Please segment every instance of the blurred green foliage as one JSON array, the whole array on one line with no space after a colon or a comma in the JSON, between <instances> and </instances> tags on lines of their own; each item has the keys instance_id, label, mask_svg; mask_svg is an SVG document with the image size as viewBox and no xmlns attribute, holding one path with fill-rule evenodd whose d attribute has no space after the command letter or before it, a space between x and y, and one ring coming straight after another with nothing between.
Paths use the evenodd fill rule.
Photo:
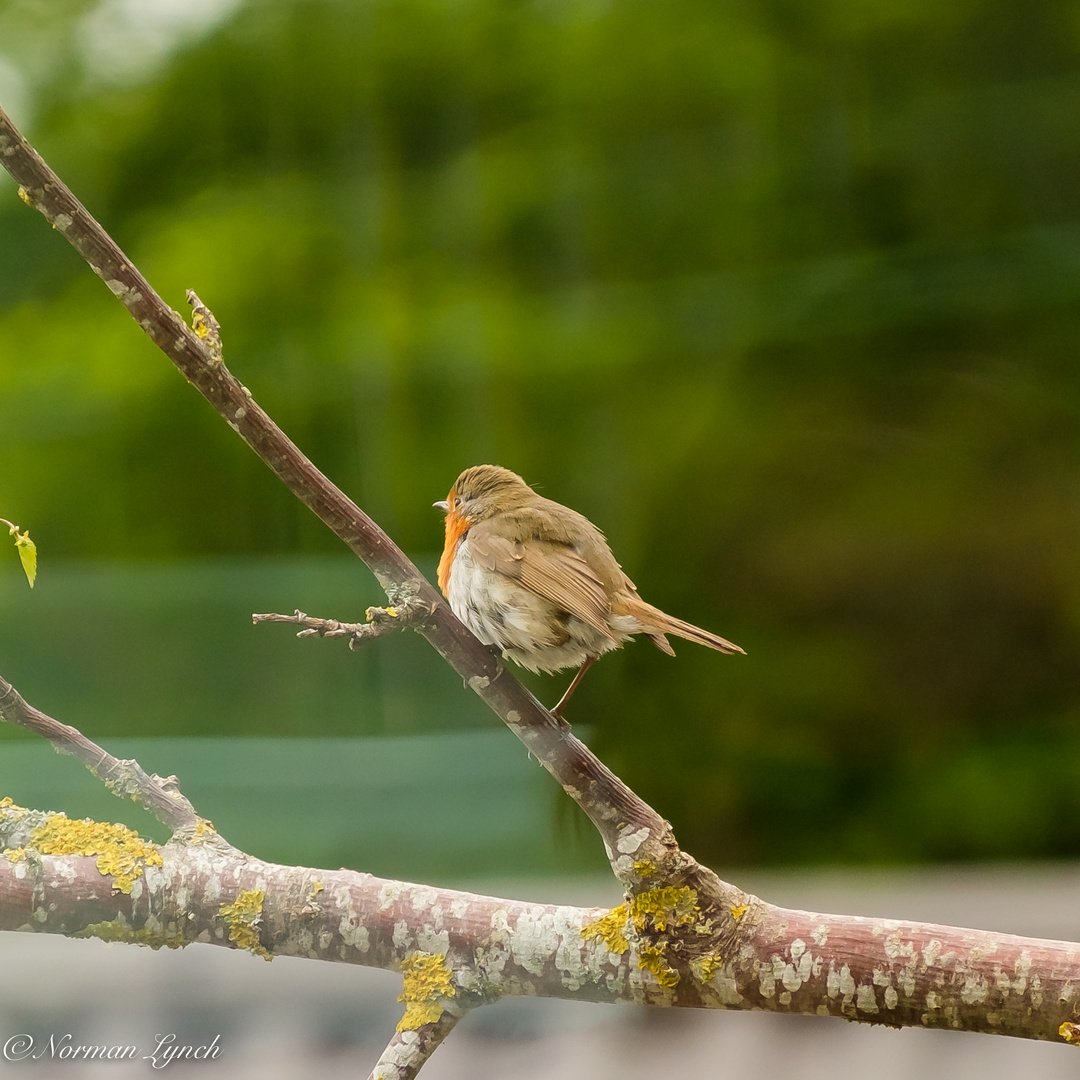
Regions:
<instances>
[{"instance_id":1,"label":"blurred green foliage","mask_svg":"<svg viewBox=\"0 0 1080 1080\"><path fill-rule=\"evenodd\" d=\"M34 143L176 308L193 286L223 324L226 361L304 450L409 550L430 558L442 539L432 503L467 464L502 463L598 522L647 600L740 642L749 657L725 659L683 643L675 661L637 643L591 672L572 707L606 760L669 819L690 851L715 863L1072 856L1080 854L1080 557L1080 14L1074 2L697 0L248 0L157 39L132 24L156 6L10 0L0 10L0 78ZM322 556L340 549L172 371L84 264L0 183L0 513L30 529L41 550L40 591L55 559ZM223 685L267 660L221 648L208 658ZM297 705L276 715L276 731L342 724ZM219 730L249 732L253 719L223 690ZM379 593L370 590L320 614L355 618ZM74 662L41 646L42 680ZM411 647L390 638L370 647L391 656ZM159 619L143 611L138 635L153 638ZM530 680L551 701L565 681ZM25 631L5 619L4 650Z\"/></svg>"}]
</instances>

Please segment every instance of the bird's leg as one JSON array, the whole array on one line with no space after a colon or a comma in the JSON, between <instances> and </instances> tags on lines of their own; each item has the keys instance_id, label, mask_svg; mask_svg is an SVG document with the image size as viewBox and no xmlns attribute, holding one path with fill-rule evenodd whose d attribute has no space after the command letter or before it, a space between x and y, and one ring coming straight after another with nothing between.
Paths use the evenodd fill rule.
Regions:
<instances>
[{"instance_id":1,"label":"bird's leg","mask_svg":"<svg viewBox=\"0 0 1080 1080\"><path fill-rule=\"evenodd\" d=\"M581 681L585 673L592 665L596 661L597 657L593 656L587 656L584 662L567 689L559 701L550 712L561 719L561 711Z\"/></svg>"}]
</instances>

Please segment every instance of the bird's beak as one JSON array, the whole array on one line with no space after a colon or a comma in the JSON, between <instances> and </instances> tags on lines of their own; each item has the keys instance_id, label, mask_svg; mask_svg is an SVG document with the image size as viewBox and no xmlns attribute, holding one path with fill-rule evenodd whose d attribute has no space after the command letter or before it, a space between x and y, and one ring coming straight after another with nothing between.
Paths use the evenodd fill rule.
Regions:
<instances>
[{"instance_id":1,"label":"bird's beak","mask_svg":"<svg viewBox=\"0 0 1080 1080\"><path fill-rule=\"evenodd\" d=\"M445 500L440 500L432 504L434 508L440 509L443 513L447 513L449 509L448 502Z\"/></svg>"}]
</instances>

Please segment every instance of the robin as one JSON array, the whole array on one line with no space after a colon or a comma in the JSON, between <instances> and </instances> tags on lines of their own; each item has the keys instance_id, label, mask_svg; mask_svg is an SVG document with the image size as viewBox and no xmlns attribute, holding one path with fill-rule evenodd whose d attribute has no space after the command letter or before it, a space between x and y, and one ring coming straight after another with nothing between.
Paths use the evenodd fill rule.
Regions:
<instances>
[{"instance_id":1,"label":"robin","mask_svg":"<svg viewBox=\"0 0 1080 1080\"><path fill-rule=\"evenodd\" d=\"M667 614L642 600L614 557L602 532L580 513L537 494L519 475L496 465L476 465L465 470L455 482L446 499L432 504L445 513L445 543L438 569L438 583L456 616L485 644L497 646L505 656L533 672L554 672L576 665L580 669L553 711L558 716L587 670L600 655L622 646L633 634L646 634L661 651L675 655L665 635L670 633L725 653L744 653L738 645Z\"/></svg>"}]
</instances>

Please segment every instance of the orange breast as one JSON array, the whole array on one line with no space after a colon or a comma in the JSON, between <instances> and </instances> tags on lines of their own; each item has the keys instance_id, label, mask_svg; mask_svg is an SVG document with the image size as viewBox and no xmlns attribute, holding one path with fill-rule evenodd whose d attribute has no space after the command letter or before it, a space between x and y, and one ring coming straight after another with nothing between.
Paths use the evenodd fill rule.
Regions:
<instances>
[{"instance_id":1,"label":"orange breast","mask_svg":"<svg viewBox=\"0 0 1080 1080\"><path fill-rule=\"evenodd\" d=\"M437 570L437 578L439 586L444 595L448 597L449 582L453 560L460 540L468 530L469 524L467 520L451 510L445 517L445 540L444 547Z\"/></svg>"}]
</instances>

